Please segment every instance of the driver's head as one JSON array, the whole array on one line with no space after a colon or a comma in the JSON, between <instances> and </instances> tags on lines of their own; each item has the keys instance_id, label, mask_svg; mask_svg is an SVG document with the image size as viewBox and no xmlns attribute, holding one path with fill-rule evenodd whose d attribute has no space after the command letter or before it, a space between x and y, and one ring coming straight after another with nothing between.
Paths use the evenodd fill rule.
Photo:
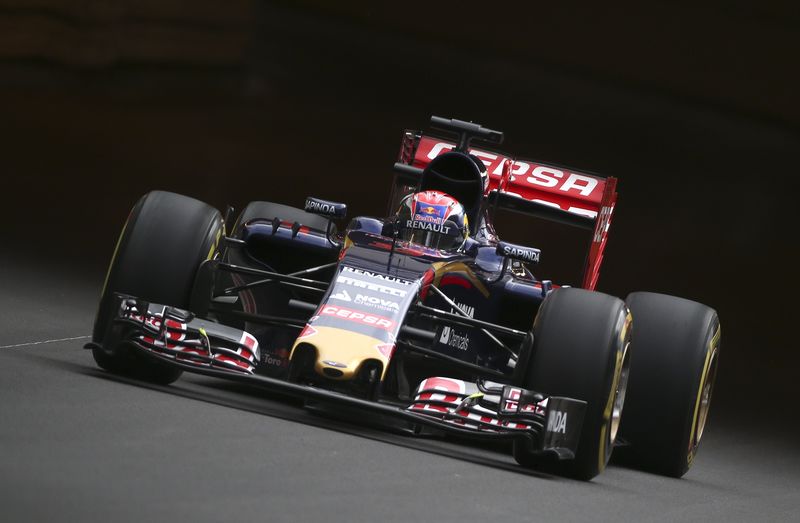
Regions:
<instances>
[{"instance_id":1,"label":"driver's head","mask_svg":"<svg viewBox=\"0 0 800 523\"><path fill-rule=\"evenodd\" d=\"M463 245L468 236L468 220L463 206L449 195L438 191L426 191L408 195L401 203L398 215L400 234L400 239L438 250L449 251L455 251Z\"/></svg>"}]
</instances>

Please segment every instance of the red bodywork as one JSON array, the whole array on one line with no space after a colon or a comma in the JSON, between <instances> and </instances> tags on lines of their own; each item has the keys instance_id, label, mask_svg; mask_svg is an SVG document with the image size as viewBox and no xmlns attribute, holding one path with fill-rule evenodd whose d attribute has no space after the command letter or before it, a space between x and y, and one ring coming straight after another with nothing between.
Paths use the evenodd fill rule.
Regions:
<instances>
[{"instance_id":1,"label":"red bodywork","mask_svg":"<svg viewBox=\"0 0 800 523\"><path fill-rule=\"evenodd\" d=\"M596 287L617 196L616 189L617 179L613 177L605 178L550 165L536 161L512 157L501 153L471 148L470 153L479 158L485 165L489 176L489 184L487 192L496 190L591 219L594 223L594 229L588 253L582 286L592 291ZM400 161L424 169L433 158L454 148L455 144L448 140L427 136L416 136L407 132L400 151Z\"/></svg>"}]
</instances>

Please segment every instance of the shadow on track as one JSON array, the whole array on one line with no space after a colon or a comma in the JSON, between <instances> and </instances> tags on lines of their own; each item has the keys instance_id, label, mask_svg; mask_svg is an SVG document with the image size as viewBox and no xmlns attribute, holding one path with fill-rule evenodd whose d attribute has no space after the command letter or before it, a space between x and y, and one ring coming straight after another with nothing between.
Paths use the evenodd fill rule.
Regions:
<instances>
[{"instance_id":1,"label":"shadow on track","mask_svg":"<svg viewBox=\"0 0 800 523\"><path fill-rule=\"evenodd\" d=\"M29 351L15 351L14 357L27 359L46 366L58 368L65 371L111 382L120 383L198 401L350 435L437 455L530 477L548 480L575 481L568 478L549 473L545 463L539 470L526 469L515 463L511 457L510 443L481 442L464 438L439 435L412 435L387 420L364 419L362 412L318 404L307 406L298 398L265 390L261 388L210 377L186 373L172 385L158 385L110 373L89 364L84 364ZM612 459L610 467L630 468ZM584 484L601 485L590 482L579 482Z\"/></svg>"},{"instance_id":2,"label":"shadow on track","mask_svg":"<svg viewBox=\"0 0 800 523\"><path fill-rule=\"evenodd\" d=\"M230 384L209 378L186 377L169 386L156 385L113 374L91 367L49 358L43 358L62 368L91 377L125 384L199 401L324 429L451 458L517 474L549 480L567 480L560 477L533 470L523 468L511 461L503 462L497 448L476 445L473 441L425 438L397 434L389 427L378 430L362 423L355 424L345 420L335 418L328 411L313 412L303 406L302 402L294 398L268 394L260 389L237 384ZM505 456L511 456L509 451Z\"/></svg>"}]
</instances>

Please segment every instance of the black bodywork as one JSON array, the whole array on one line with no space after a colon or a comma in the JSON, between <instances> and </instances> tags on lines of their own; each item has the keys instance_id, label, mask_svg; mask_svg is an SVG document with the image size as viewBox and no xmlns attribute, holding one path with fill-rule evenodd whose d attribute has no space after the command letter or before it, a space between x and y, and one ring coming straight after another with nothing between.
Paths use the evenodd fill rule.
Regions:
<instances>
[{"instance_id":1,"label":"black bodywork","mask_svg":"<svg viewBox=\"0 0 800 523\"><path fill-rule=\"evenodd\" d=\"M222 261L209 261L203 271L217 274L214 290L203 294L220 293L220 273L231 272L238 276L224 289L230 296L249 289L256 304L255 313L246 313L214 304L212 312L238 324L259 338L262 354L260 372L275 377L287 377L289 372L288 347L319 303L325 301L338 262L377 273L394 275L409 280L421 280L435 265L441 268L432 275L431 283L467 314L465 318L439 293L430 291L408 312L402 332L414 334L399 339L398 349L409 353L406 358L396 356L394 361L403 362L406 379L394 368L384 386L386 392L409 392L423 377L440 374L452 375L455 368L467 379L478 376L511 381L515 365L514 356L522 352L521 344L550 285L536 280L522 264L497 254L497 240L468 240L463 252L447 254L393 240L393 221L359 217L351 221L341 241L330 242L325 231L302 227L293 231L292 226L280 220L258 219L243 225L240 237L229 243L226 259L236 258L238 265ZM288 279L281 282L261 272L291 274L322 266L326 268L316 271L314 282ZM490 328L482 329L479 322L490 324Z\"/></svg>"},{"instance_id":2,"label":"black bodywork","mask_svg":"<svg viewBox=\"0 0 800 523\"><path fill-rule=\"evenodd\" d=\"M344 403L409 421L475 437L528 439L535 449L565 458L574 457L585 401L547 396L520 388L533 342L531 328L539 306L553 288L549 281L538 281L514 252L524 252L526 261L538 260L538 250L501 243L491 226L489 206L499 203L485 197L480 162L463 151L444 154L423 171L404 164L396 165L395 193L434 189L454 195L464 203L470 218L470 237L457 252L438 251L397 239L403 225L393 215L386 218L356 217L339 233L333 220L343 217L345 205L311 199L305 205L313 214L296 209L249 217L228 225L217 254L199 266L188 312L142 301L132 296L116 295L116 323L127 329L115 334L151 356L188 371L240 380L311 399ZM314 372L314 357L299 340L307 328L322 315L345 271L402 281L412 293L393 315L397 328L384 339L391 347L384 361L364 359L353 379L341 380L333 367ZM462 390L442 400L424 390L424 382L433 375L460 381ZM564 411L577 420L566 432L548 429ZM243 338L213 329L216 324L242 332ZM244 335L257 339L259 349L247 351ZM468 145L472 130L461 129L460 141ZM414 411L432 405L434 417ZM463 423L459 416L473 416L468 425ZM369 297L380 307L380 296Z\"/></svg>"}]
</instances>

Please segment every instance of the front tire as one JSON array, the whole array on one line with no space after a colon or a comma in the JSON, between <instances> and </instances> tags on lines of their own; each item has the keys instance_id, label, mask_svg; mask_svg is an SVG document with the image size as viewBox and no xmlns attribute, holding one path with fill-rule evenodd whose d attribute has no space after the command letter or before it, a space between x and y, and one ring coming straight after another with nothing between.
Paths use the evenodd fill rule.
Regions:
<instances>
[{"instance_id":1,"label":"front tire","mask_svg":"<svg viewBox=\"0 0 800 523\"><path fill-rule=\"evenodd\" d=\"M522 387L552 396L563 396L586 401L587 405L575 459L550 463L541 460L522 443L514 443L514 457L521 465L549 470L561 474L585 480L591 479L605 469L613 448L625 398L629 358L630 315L622 299L596 292L569 288L555 291L546 298L539 310L533 328L533 344Z\"/></svg>"},{"instance_id":2,"label":"front tire","mask_svg":"<svg viewBox=\"0 0 800 523\"><path fill-rule=\"evenodd\" d=\"M720 323L716 311L704 305L689 300L656 293L638 292L628 296L627 301L634 319L632 343L634 353L627 406L621 429L621 436L629 445L619 449L622 463L653 472L675 477L682 477L691 466L696 455L706 424L718 364L720 343Z\"/></svg>"},{"instance_id":3,"label":"front tire","mask_svg":"<svg viewBox=\"0 0 800 523\"><path fill-rule=\"evenodd\" d=\"M93 330L93 355L97 365L108 371L162 384L171 383L180 376L181 371L151 358L146 358L127 350L125 345L115 339L112 322L114 313L111 309L115 293L124 293L149 301L189 310L192 287L200 264L214 255L224 226L220 213L209 205L189 197L169 192L153 191L142 197L133 208L120 236L109 267Z\"/></svg>"}]
</instances>

